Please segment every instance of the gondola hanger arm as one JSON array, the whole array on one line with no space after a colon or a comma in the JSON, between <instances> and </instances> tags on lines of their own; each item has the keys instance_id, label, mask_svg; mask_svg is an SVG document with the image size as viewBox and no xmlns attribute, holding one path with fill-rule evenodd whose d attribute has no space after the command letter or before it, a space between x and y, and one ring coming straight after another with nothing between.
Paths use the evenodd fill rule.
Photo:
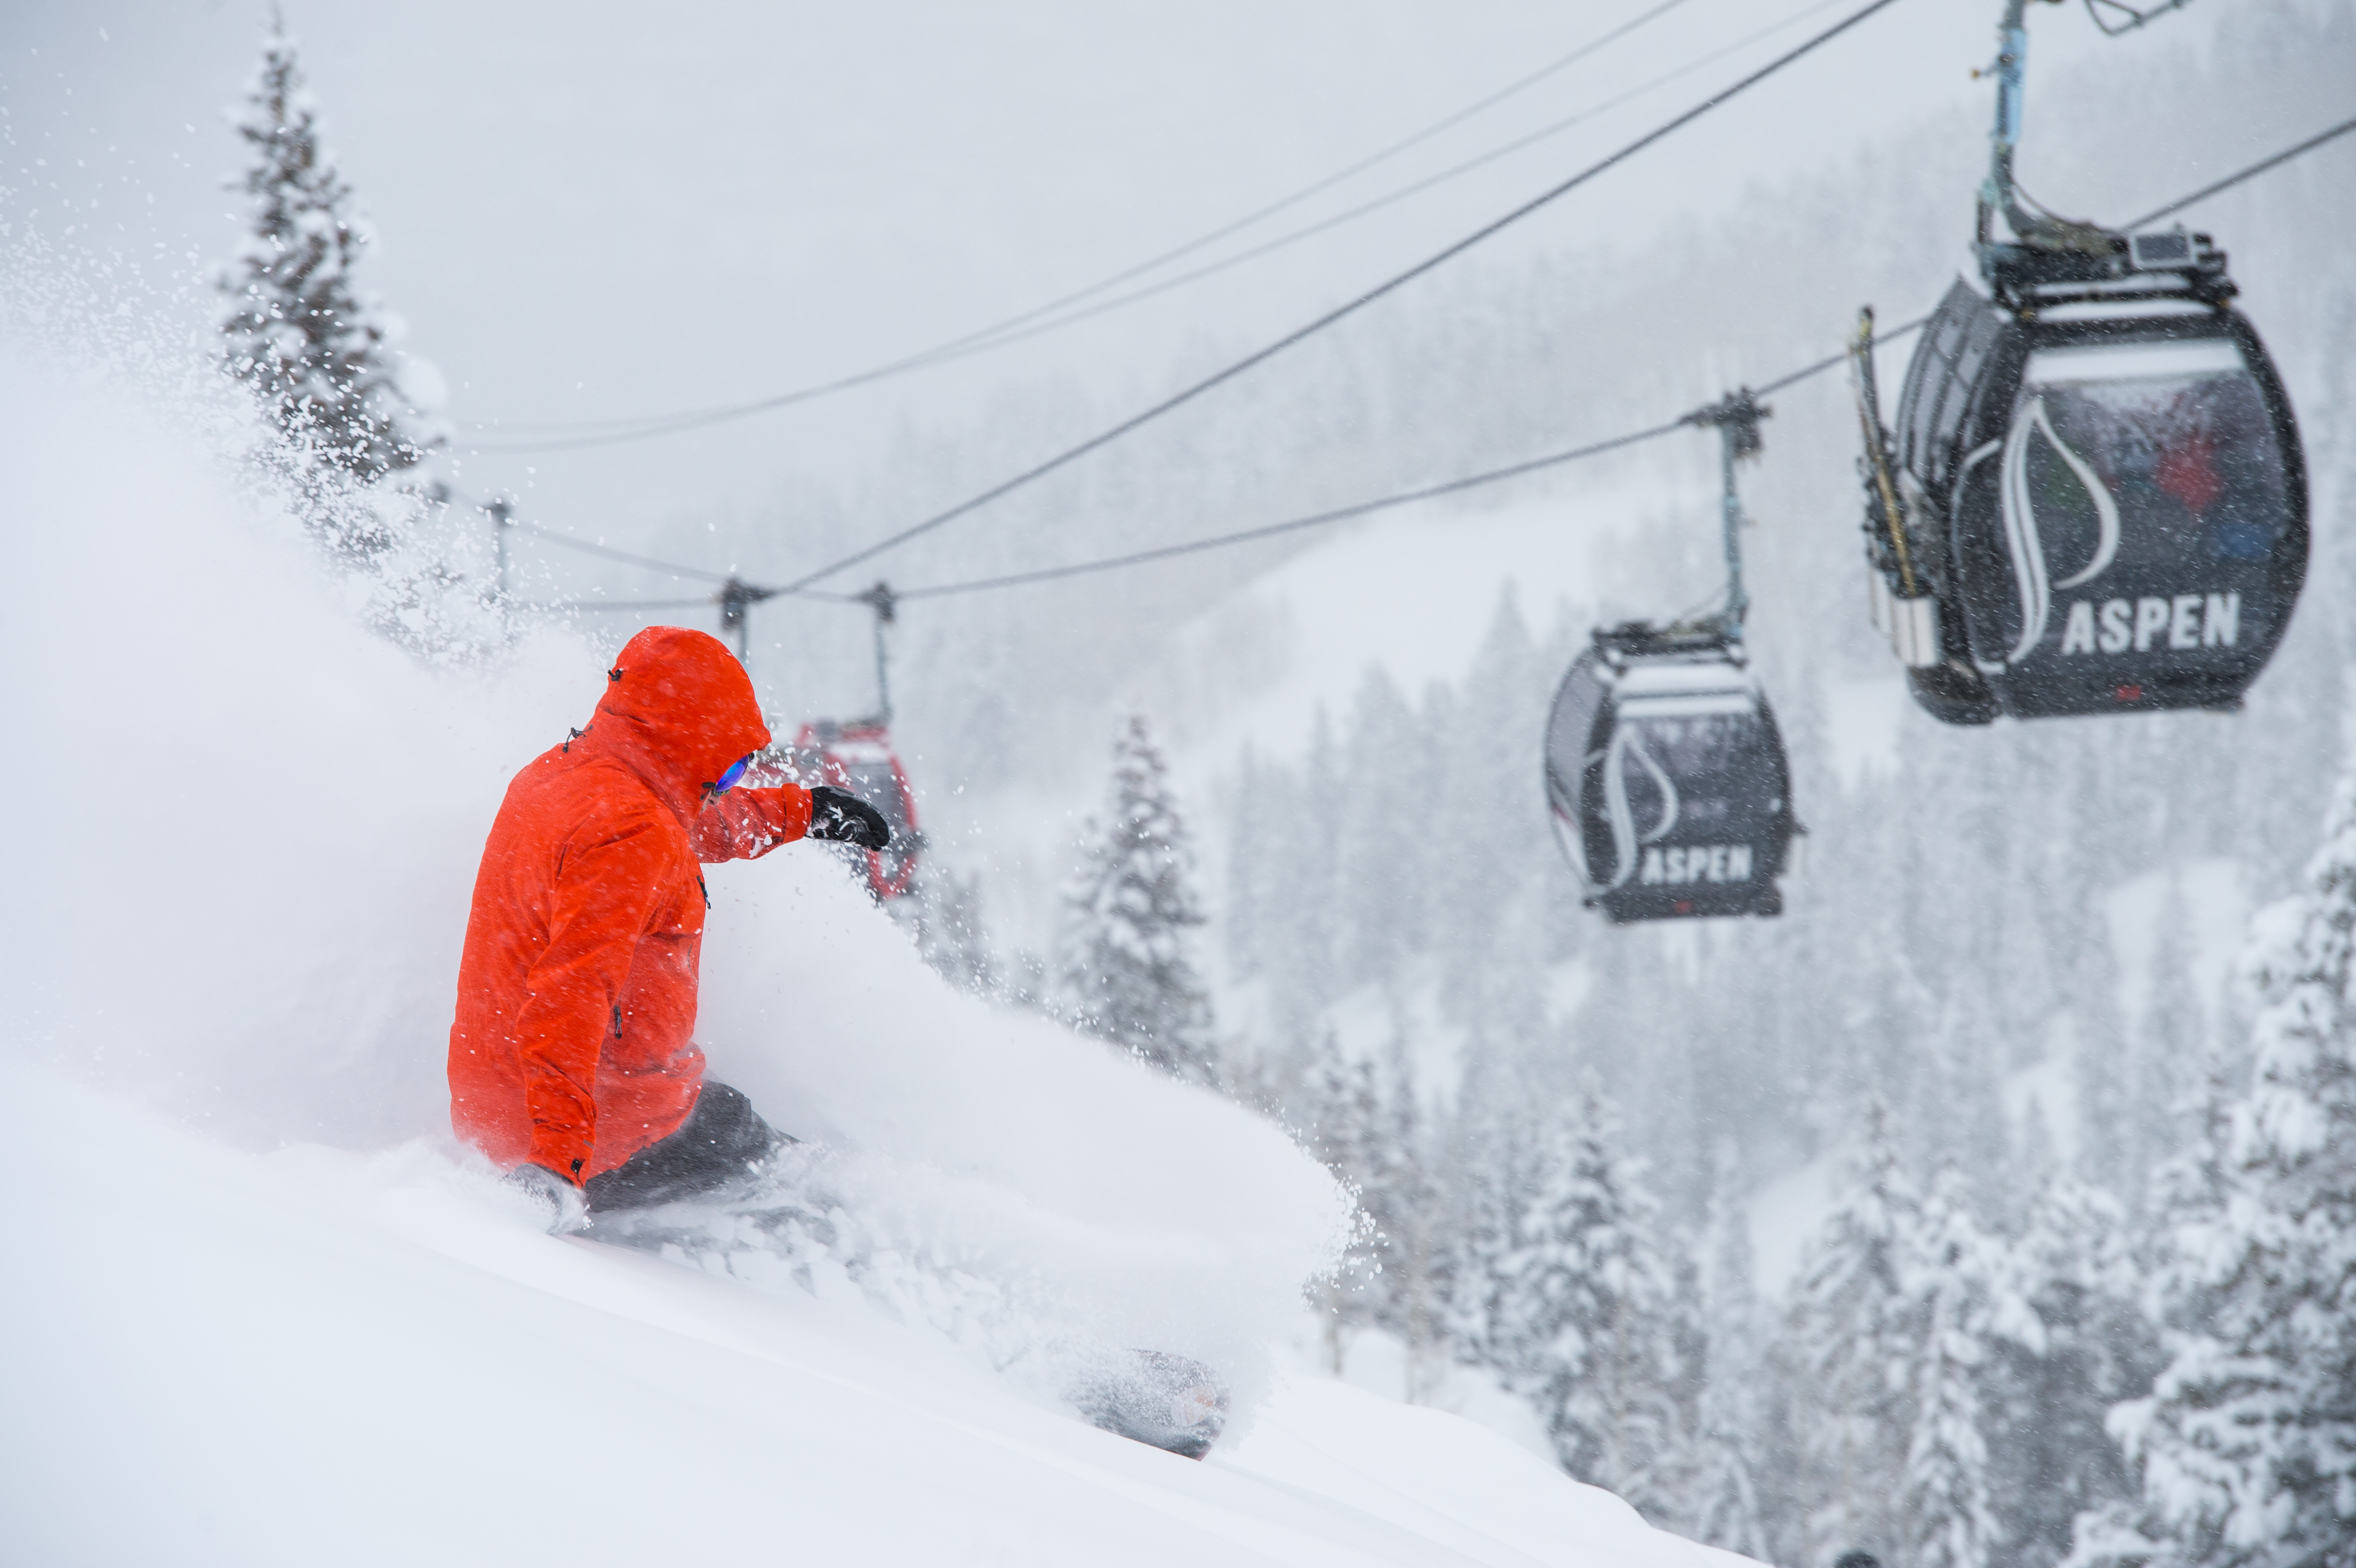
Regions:
<instances>
[{"instance_id":1,"label":"gondola hanger arm","mask_svg":"<svg viewBox=\"0 0 2356 1568\"><path fill-rule=\"evenodd\" d=\"M2085 0L2085 8L2097 28L2107 37L2116 37L2151 24L2169 13L2184 8L2190 0L2168 0L2146 9L2126 4L2124 0ZM2125 17L2124 22L2107 18Z\"/></svg>"},{"instance_id":2,"label":"gondola hanger arm","mask_svg":"<svg viewBox=\"0 0 2356 1568\"><path fill-rule=\"evenodd\" d=\"M1731 641L1740 642L1749 603L1743 577L1740 531L1745 520L1740 499L1736 473L1739 462L1756 456L1764 449L1759 421L1772 415L1772 409L1759 402L1755 394L1746 386L1727 394L1719 401L1688 413L1678 421L1681 425L1717 429L1720 435L1722 495L1721 501L1722 546L1727 574L1726 603L1717 618L1719 630Z\"/></svg>"},{"instance_id":3,"label":"gondola hanger arm","mask_svg":"<svg viewBox=\"0 0 2356 1568\"><path fill-rule=\"evenodd\" d=\"M1999 48L1993 65L1973 75L1993 77L1998 86L1988 175L1980 188L1976 223L1977 240L1984 248L1993 240L1991 215L2000 212L2019 242L2040 250L2106 254L2115 248L2112 233L2097 225L2029 211L2022 205L2014 175L2014 161L2025 123L2025 84L2028 48L2026 8L2034 0L2007 0L1997 31Z\"/></svg>"}]
</instances>

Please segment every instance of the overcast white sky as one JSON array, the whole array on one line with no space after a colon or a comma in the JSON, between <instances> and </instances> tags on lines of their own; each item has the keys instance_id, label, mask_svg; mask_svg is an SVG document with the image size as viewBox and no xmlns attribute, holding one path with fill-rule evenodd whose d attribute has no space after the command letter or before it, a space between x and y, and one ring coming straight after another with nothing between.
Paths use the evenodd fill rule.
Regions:
<instances>
[{"instance_id":1,"label":"overcast white sky","mask_svg":"<svg viewBox=\"0 0 2356 1568\"><path fill-rule=\"evenodd\" d=\"M849 373L1038 303L1195 235L1417 130L1648 8L1653 0L1436 5L1428 0L1005 0L998 5L610 4L604 0L287 0L339 161L379 230L367 280L412 325L410 346L444 371L454 422L572 421L701 408ZM1689 0L1622 42L1292 216L1326 213L1591 106L1785 19L1790 25L1564 134L1285 255L1034 344L706 432L600 450L469 457L468 485L529 487L533 516L626 546L661 514L762 497L784 472L856 478L895 429L954 427L1003 384L1062 377L1118 401L1165 389L1211 345L1239 348L1293 324L1524 198L1851 10L1859 0ZM241 160L221 112L242 91L266 11L249 0L32 0L0 14L0 80L12 144L7 216L52 238L212 263L236 243L241 200L220 190ZM1712 214L1749 186L1821 167L1893 124L1987 95L1967 73L1992 51L1993 1L1902 0L1848 37L1494 245L1496 260ZM2144 38L2103 47L2077 6L2037 9L2037 63L2200 37L2233 0L2212 0Z\"/></svg>"}]
</instances>

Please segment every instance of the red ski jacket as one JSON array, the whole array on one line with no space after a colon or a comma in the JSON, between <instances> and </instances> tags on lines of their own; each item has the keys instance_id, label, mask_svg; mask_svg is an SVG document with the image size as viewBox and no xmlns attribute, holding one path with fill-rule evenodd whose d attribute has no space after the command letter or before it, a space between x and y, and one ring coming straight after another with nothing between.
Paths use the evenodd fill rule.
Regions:
<instances>
[{"instance_id":1,"label":"red ski jacket","mask_svg":"<svg viewBox=\"0 0 2356 1568\"><path fill-rule=\"evenodd\" d=\"M701 1091L704 1057L692 1043L701 940L708 902L698 863L755 858L804 835L810 823L810 795L800 787L708 791L732 763L769 741L748 676L718 640L701 633L658 626L640 633L622 650L588 728L530 763L511 782L486 843L467 925L448 1061L454 1129L504 1168L530 1161L580 1182L616 1168L683 1123Z\"/></svg>"}]
</instances>

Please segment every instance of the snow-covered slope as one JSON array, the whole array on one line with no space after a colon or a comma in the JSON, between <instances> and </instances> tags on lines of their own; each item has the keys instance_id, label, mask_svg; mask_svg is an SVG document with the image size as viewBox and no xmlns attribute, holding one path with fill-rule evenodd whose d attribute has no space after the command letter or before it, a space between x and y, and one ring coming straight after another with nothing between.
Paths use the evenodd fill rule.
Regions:
<instances>
[{"instance_id":1,"label":"snow-covered slope","mask_svg":"<svg viewBox=\"0 0 2356 1568\"><path fill-rule=\"evenodd\" d=\"M359 629L284 517L234 496L212 457L119 389L73 381L16 352L0 357L0 420L19 435L5 499L23 598L0 624L13 759L0 798L17 825L0 946L0 1093L16 1111L0 1161L16 1219L9 1290L0 1296L0 1507L12 1557L30 1562L641 1562L750 1556L862 1562L1698 1563L1703 1554L1478 1427L1333 1386L1282 1385L1270 1352L1298 1323L1301 1283L1329 1258L1344 1209L1332 1180L1268 1124L1053 1028L951 993L814 846L719 874L701 1034L715 1066L781 1125L825 1143L850 1241L793 1278L723 1279L594 1241L547 1238L445 1131L440 1065L473 860L508 774L587 715L609 650L544 637L497 673L432 670ZM1198 1466L1093 1431L1054 1398L1058 1357L1140 1343L1211 1359L1236 1379L1237 1418L1212 1463Z\"/></svg>"},{"instance_id":2,"label":"snow-covered slope","mask_svg":"<svg viewBox=\"0 0 2356 1568\"><path fill-rule=\"evenodd\" d=\"M1151 677L1153 707L1178 714L1182 756L1202 773L1226 771L1243 745L1288 761L1304 748L1318 709L1340 716L1370 667L1379 665L1402 691L1419 698L1430 683L1462 679L1506 594L1541 631L1568 604L1592 614L1629 594L1629 570L1612 557L1652 549L1646 529L1675 533L1670 546L1694 554L1715 549L1718 497L1689 473L1657 464L1640 477L1601 486L1558 480L1533 484L1504 504L1433 501L1379 515L1253 581L1176 634L1162 666ZM1717 558L1706 553L1698 577L1677 591L1705 599L1719 591ZM1238 644L1257 656L1238 660Z\"/></svg>"},{"instance_id":3,"label":"snow-covered slope","mask_svg":"<svg viewBox=\"0 0 2356 1568\"><path fill-rule=\"evenodd\" d=\"M0 1088L27 1115L24 1135L0 1146L0 1179L18 1198L11 1285L1 1316L9 1415L0 1444L0 1504L14 1561L45 1563L674 1562L1483 1563L1693 1564L1725 1556L1651 1531L1621 1504L1468 1423L1324 1382L1279 1392L1240 1437L1200 1466L1098 1432L1023 1399L947 1342L884 1322L855 1294L766 1294L621 1249L541 1235L494 1184L414 1146L371 1157L308 1145L263 1156L234 1151L71 1082L9 1067Z\"/></svg>"}]
</instances>

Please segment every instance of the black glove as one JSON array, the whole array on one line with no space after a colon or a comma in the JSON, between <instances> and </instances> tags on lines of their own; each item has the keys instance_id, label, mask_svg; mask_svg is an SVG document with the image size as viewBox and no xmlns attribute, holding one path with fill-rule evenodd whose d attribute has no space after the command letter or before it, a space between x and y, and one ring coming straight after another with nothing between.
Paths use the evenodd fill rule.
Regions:
<instances>
[{"instance_id":1,"label":"black glove","mask_svg":"<svg viewBox=\"0 0 2356 1568\"><path fill-rule=\"evenodd\" d=\"M885 818L871 805L849 793L826 785L811 787L812 817L807 837L816 839L847 843L869 850L883 850L890 845L893 834Z\"/></svg>"},{"instance_id":2,"label":"black glove","mask_svg":"<svg viewBox=\"0 0 2356 1568\"><path fill-rule=\"evenodd\" d=\"M507 1173L503 1183L529 1196L547 1211L549 1233L562 1234L586 1229L590 1223L584 1194L579 1187L542 1167L526 1163Z\"/></svg>"}]
</instances>

